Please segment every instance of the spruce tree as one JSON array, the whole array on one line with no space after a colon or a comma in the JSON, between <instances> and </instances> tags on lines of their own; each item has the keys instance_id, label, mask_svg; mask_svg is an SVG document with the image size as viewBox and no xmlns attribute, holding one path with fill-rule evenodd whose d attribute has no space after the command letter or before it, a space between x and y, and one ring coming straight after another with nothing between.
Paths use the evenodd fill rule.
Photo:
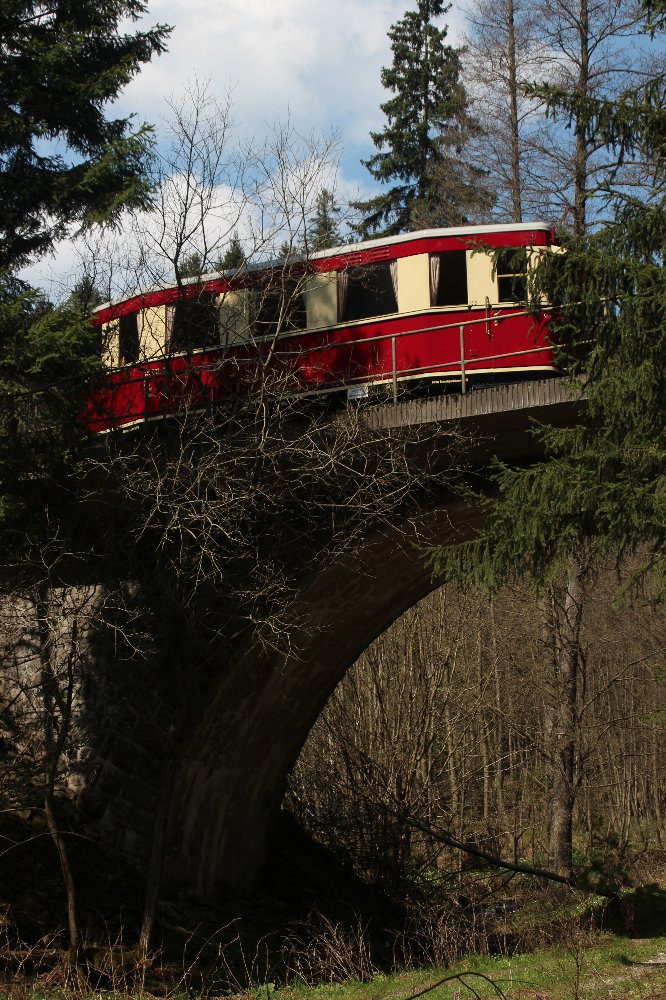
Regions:
<instances>
[{"instance_id":1,"label":"spruce tree","mask_svg":"<svg viewBox=\"0 0 666 1000\"><path fill-rule=\"evenodd\" d=\"M219 259L216 265L217 270L232 270L240 268L244 266L246 262L246 256L237 231L234 231L230 242L224 254Z\"/></svg>"},{"instance_id":2,"label":"spruce tree","mask_svg":"<svg viewBox=\"0 0 666 1000\"><path fill-rule=\"evenodd\" d=\"M47 535L60 530L57 511L60 498L67 505L67 492L62 489L85 434L80 418L88 385L101 373L101 346L99 332L72 300L55 309L41 293L15 278L0 273L0 537L5 561L34 544L43 545Z\"/></svg>"},{"instance_id":3,"label":"spruce tree","mask_svg":"<svg viewBox=\"0 0 666 1000\"><path fill-rule=\"evenodd\" d=\"M83 310L92 304L90 288L77 287L65 305L55 309L42 294L19 280L15 272L21 265L44 254L73 227L115 221L124 207L148 207L151 193L146 174L146 158L150 150L150 134L146 126L134 131L130 118L106 118L105 107L153 55L162 52L170 29L164 26L132 33L121 32L122 22L138 18L147 9L142 0L115 0L102 4L94 0L54 0L49 4L32 0L4 0L0 12L0 90L3 110L0 116L0 486L0 540L6 561L65 532L56 515L58 497L67 506L65 480L76 464L77 447L86 434L80 416L90 380L101 372L101 343Z\"/></svg>"},{"instance_id":4,"label":"spruce tree","mask_svg":"<svg viewBox=\"0 0 666 1000\"><path fill-rule=\"evenodd\" d=\"M528 467L495 466L498 499L483 500L488 517L485 529L472 542L431 552L435 572L447 579L476 580L492 587L528 574L536 583L545 607L557 581L562 595L559 632L551 632L555 659L543 669L552 673L556 694L552 707L553 747L550 776L550 849L552 865L565 876L572 873L573 816L577 786L575 765L581 661L580 636L585 581L599 556L641 550L645 561L636 576L654 572L666 597L666 282L663 265L666 248L666 75L659 73L641 87L626 90L612 100L545 87L538 91L551 108L570 116L596 143L605 144L620 161L648 154L654 163L654 184L642 199L622 188L606 191L612 221L595 232L573 236L565 242L565 254L545 255L535 277L533 307L538 312L545 296L552 305L551 334L578 390L584 386L590 419L569 428L535 427L546 458ZM664 4L644 7L646 32L656 34L664 31Z\"/></svg>"},{"instance_id":5,"label":"spruce tree","mask_svg":"<svg viewBox=\"0 0 666 1000\"><path fill-rule=\"evenodd\" d=\"M585 388L590 420L568 428L536 427L547 458L525 469L501 465L494 470L501 498L487 502L488 526L474 542L433 552L434 567L446 576L470 576L492 582L527 571L543 582L579 547L587 544L600 551L646 547L646 567L657 571L666 585L666 276L663 265L666 248L666 75L660 71L651 80L612 99L592 99L546 87L539 91L551 106L584 120L586 130L624 159L648 153L654 163L653 188L640 200L625 190L607 191L613 220L595 232L565 241L565 254L545 255L534 286L534 308L538 311L541 294L552 302L552 339L561 346L561 361ZM645 33L662 37L666 27L663 2L643 5Z\"/></svg>"},{"instance_id":6,"label":"spruce tree","mask_svg":"<svg viewBox=\"0 0 666 1000\"><path fill-rule=\"evenodd\" d=\"M195 250L190 253L185 255L177 265L177 276L179 280L183 279L199 277L205 273L206 268L204 260L199 252Z\"/></svg>"},{"instance_id":7,"label":"spruce tree","mask_svg":"<svg viewBox=\"0 0 666 1000\"><path fill-rule=\"evenodd\" d=\"M35 0L4 0L0 13L0 95L3 110L0 123L0 268L12 268L48 250L72 223L87 224L114 219L125 205L147 207L149 196L144 163L149 145L149 132L145 127L134 130L130 118L105 118L104 109L153 55L162 52L170 29L162 25L146 31L123 33L119 27L125 19L136 20L147 9L142 0L114 0L102 4L95 0L54 0L48 4Z\"/></svg>"},{"instance_id":8,"label":"spruce tree","mask_svg":"<svg viewBox=\"0 0 666 1000\"><path fill-rule=\"evenodd\" d=\"M327 249L339 245L342 241L339 229L340 208L336 203L334 195L330 190L323 188L317 197L314 211L309 228L308 235L311 250L316 251Z\"/></svg>"},{"instance_id":9,"label":"spruce tree","mask_svg":"<svg viewBox=\"0 0 666 1000\"><path fill-rule=\"evenodd\" d=\"M434 22L449 10L442 0L417 0L417 9L406 13L388 32L393 56L392 67L382 69L381 83L395 95L380 106L388 121L381 132L371 133L371 139L379 151L363 163L376 181L391 186L383 194L352 206L364 215L356 230L366 238L373 233L393 234L415 228L462 223L472 214L492 204L492 197L483 184L483 172L465 160L464 145L474 126L467 113L467 97L461 79L461 51L446 44L447 27L438 28Z\"/></svg>"},{"instance_id":10,"label":"spruce tree","mask_svg":"<svg viewBox=\"0 0 666 1000\"><path fill-rule=\"evenodd\" d=\"M92 275L85 273L81 279L77 281L63 306L64 312L76 317L89 317L93 310L105 302L105 298L97 286Z\"/></svg>"}]
</instances>

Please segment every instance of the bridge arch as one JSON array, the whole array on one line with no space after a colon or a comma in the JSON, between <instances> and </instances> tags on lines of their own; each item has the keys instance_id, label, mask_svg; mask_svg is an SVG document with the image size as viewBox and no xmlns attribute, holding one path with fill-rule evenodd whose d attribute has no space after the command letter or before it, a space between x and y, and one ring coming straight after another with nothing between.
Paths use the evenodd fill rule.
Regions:
<instances>
[{"instance_id":1,"label":"bridge arch","mask_svg":"<svg viewBox=\"0 0 666 1000\"><path fill-rule=\"evenodd\" d=\"M166 884L175 889L187 889L199 896L250 893L261 874L287 778L313 725L339 681L372 641L437 585L416 546L428 539L442 543L471 537L481 521L479 512L459 503L422 516L367 544L364 549L325 570L304 589L295 612L299 623L290 637L290 653L256 641L238 656L224 672L183 755L175 776L167 837Z\"/></svg>"},{"instance_id":2,"label":"bridge arch","mask_svg":"<svg viewBox=\"0 0 666 1000\"><path fill-rule=\"evenodd\" d=\"M415 545L430 541L443 544L471 537L481 523L481 512L452 497L442 497L439 509L415 510L413 518L374 538L306 582L293 609L295 625L289 632L289 650L263 642L260 632L231 651L207 687L186 744L178 747L177 759L165 768L158 760L164 749L144 753L141 738L119 746L97 786L104 801L98 812L100 833L138 859L146 856L146 837L152 824L159 839L164 829L164 888L205 897L251 893L260 880L287 778L313 725L338 682L366 648L404 612L436 586ZM561 379L497 387L462 396L420 400L368 410L368 418L385 427L426 423L448 425L453 421L473 432L474 450L469 463L483 469L490 455L529 462L538 454L538 446L529 433L532 418L564 426L579 418L584 404Z\"/></svg>"}]
</instances>

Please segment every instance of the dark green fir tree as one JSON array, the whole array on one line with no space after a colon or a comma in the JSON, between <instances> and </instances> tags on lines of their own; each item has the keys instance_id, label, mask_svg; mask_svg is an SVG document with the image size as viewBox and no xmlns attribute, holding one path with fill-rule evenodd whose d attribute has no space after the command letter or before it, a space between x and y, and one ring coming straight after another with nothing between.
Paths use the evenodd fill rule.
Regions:
<instances>
[{"instance_id":1,"label":"dark green fir tree","mask_svg":"<svg viewBox=\"0 0 666 1000\"><path fill-rule=\"evenodd\" d=\"M381 82L394 96L380 106L388 121L382 131L370 135L378 151L363 163L377 182L390 187L380 195L352 206L363 215L355 230L365 239L375 233L388 235L424 227L463 224L488 208L494 199L484 183L484 173L465 158L465 144L476 128L467 113L467 97L461 79L461 50L446 44L447 26L437 27L435 22L449 10L442 0L417 0L417 9L406 13L388 32L393 56L392 67L382 69Z\"/></svg>"},{"instance_id":2,"label":"dark green fir tree","mask_svg":"<svg viewBox=\"0 0 666 1000\"><path fill-rule=\"evenodd\" d=\"M315 204L315 209L310 222L308 233L309 249L314 252L334 247L342 243L342 238L339 230L341 209L337 204L333 193L324 187L318 194Z\"/></svg>"},{"instance_id":3,"label":"dark green fir tree","mask_svg":"<svg viewBox=\"0 0 666 1000\"><path fill-rule=\"evenodd\" d=\"M56 498L68 495L62 487L86 431L79 417L90 381L101 368L101 344L86 315L92 289L79 286L62 308L52 308L42 294L18 279L16 269L49 251L57 240L76 228L117 220L124 207L148 208L151 191L145 170L151 142L148 127L135 128L129 118L106 118L105 108L153 55L163 52L170 28L159 26L146 31L126 32L123 25L146 12L143 0L74 0L4 0L0 8L0 91L2 96L0 120L0 416L0 539L5 560L61 531L56 514Z\"/></svg>"},{"instance_id":4,"label":"dark green fir tree","mask_svg":"<svg viewBox=\"0 0 666 1000\"><path fill-rule=\"evenodd\" d=\"M622 161L648 156L653 166L653 185L640 199L625 189L607 190L611 221L596 231L567 239L564 253L544 255L533 288L533 309L540 312L544 298L552 304L551 336L561 348L561 363L572 374L572 392L587 396L587 420L569 428L535 427L545 458L527 467L495 466L498 497L478 500L486 509L488 522L475 541L432 550L431 563L441 579L473 581L493 588L510 579L534 580L545 608L557 588L562 594L559 631L550 668L558 695L551 721L558 740L551 777L550 853L552 866L563 875L572 874L572 829L576 790L575 753L582 656L579 642L585 582L601 556L641 555L633 583L651 574L666 598L666 272L666 76L662 72L612 99L596 99L547 87L534 88L553 110L571 117L601 146L605 145ZM666 27L662 2L643 5L645 35L658 40Z\"/></svg>"},{"instance_id":5,"label":"dark green fir tree","mask_svg":"<svg viewBox=\"0 0 666 1000\"><path fill-rule=\"evenodd\" d=\"M236 270L244 266L246 262L246 257L237 231L234 231L230 242L224 254L219 258L216 266L217 270Z\"/></svg>"},{"instance_id":6,"label":"dark green fir tree","mask_svg":"<svg viewBox=\"0 0 666 1000\"><path fill-rule=\"evenodd\" d=\"M63 311L77 317L89 317L93 310L104 303L105 298L95 283L95 279L92 275L86 273L77 281L63 306Z\"/></svg>"},{"instance_id":7,"label":"dark green fir tree","mask_svg":"<svg viewBox=\"0 0 666 1000\"><path fill-rule=\"evenodd\" d=\"M10 268L48 250L56 239L66 234L71 224L107 221L128 205L147 207L149 195L144 164L150 136L145 128L134 129L129 118L105 118L104 108L154 55L163 51L169 29L163 26L128 34L119 29L125 19L137 19L147 8L141 0L117 0L103 4L95 0L54 0L50 4L29 0L4 0L0 12L0 88L3 111L0 121L0 267Z\"/></svg>"},{"instance_id":8,"label":"dark green fir tree","mask_svg":"<svg viewBox=\"0 0 666 1000\"><path fill-rule=\"evenodd\" d=\"M492 582L526 570L542 581L577 548L586 544L606 552L645 546L646 562L666 582L666 276L666 77L661 71L651 79L611 100L584 99L547 87L538 92L549 104L584 121L586 130L628 161L634 153L650 157L653 167L653 186L640 201L625 190L607 191L613 220L597 231L565 241L565 254L544 255L534 286L534 307L538 312L543 295L552 303L552 338L562 348L561 361L585 392L590 420L570 428L538 427L535 431L545 448L546 459L527 468L499 467L496 472L501 498L488 504L489 524L477 541L436 552L435 565L446 575L475 575ZM644 29L658 41L666 29L663 2L644 6Z\"/></svg>"},{"instance_id":9,"label":"dark green fir tree","mask_svg":"<svg viewBox=\"0 0 666 1000\"><path fill-rule=\"evenodd\" d=\"M101 342L86 313L95 300L92 282L79 283L63 306L54 309L42 294L17 278L16 269L49 251L56 241L78 228L117 220L124 207L148 208L151 196L144 165L151 148L148 128L134 129L129 118L106 118L105 109L146 62L163 50L169 29L161 26L144 32L124 32L121 26L145 12L143 0L50 0L4 0L0 6L0 462L0 572L6 585L29 586L33 591L47 595L66 559L83 566L92 558L100 535L98 519L83 514L78 493L82 480L80 458L88 437L82 415L91 383L101 372ZM82 959L75 886L67 845L58 828L53 793L58 756L49 751L60 739L65 697L52 672L53 632L44 640L50 615L41 618L41 678L50 677L36 697L45 707L56 705L42 733L46 754L40 781L44 780L43 804L48 826L59 856L66 892L69 942L67 976Z\"/></svg>"},{"instance_id":10,"label":"dark green fir tree","mask_svg":"<svg viewBox=\"0 0 666 1000\"><path fill-rule=\"evenodd\" d=\"M148 60L163 50L169 28L127 32L123 25L145 13L143 0L2 0L0 7L0 547L0 569L5 587L29 588L49 610L53 589L68 562L86 572L101 541L100 519L80 504L84 494L81 451L89 443L83 414L92 380L101 373L101 342L86 313L93 289L79 286L63 307L53 308L43 295L18 279L16 269L50 250L57 240L82 227L117 221L124 207L148 208L151 190L146 175L146 159L150 152L150 132L145 126L135 129L129 118L106 118L105 109ZM64 618L49 612L39 614L40 669L35 676L36 717L44 716L40 748L39 784L43 786L43 810L60 862L67 899L68 955L63 970L67 984L81 981L76 967L82 959L75 881L67 844L58 826L54 795L58 763L71 731L73 680L61 688L55 651ZM67 670L77 677L78 645L71 643Z\"/></svg>"},{"instance_id":11,"label":"dark green fir tree","mask_svg":"<svg viewBox=\"0 0 666 1000\"><path fill-rule=\"evenodd\" d=\"M204 273L206 269L204 261L201 254L196 250L184 256L177 266L177 274L179 279L185 279L199 277Z\"/></svg>"}]
</instances>

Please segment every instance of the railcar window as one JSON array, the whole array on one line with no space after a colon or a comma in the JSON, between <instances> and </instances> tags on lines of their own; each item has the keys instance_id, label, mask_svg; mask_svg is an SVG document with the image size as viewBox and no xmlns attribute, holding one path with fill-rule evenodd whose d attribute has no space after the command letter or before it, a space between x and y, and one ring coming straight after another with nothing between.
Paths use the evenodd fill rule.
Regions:
<instances>
[{"instance_id":1,"label":"railcar window","mask_svg":"<svg viewBox=\"0 0 666 1000\"><path fill-rule=\"evenodd\" d=\"M306 325L306 309L302 279L283 277L275 281L257 286L253 290L253 306L255 329L258 336L273 336L280 333L304 329Z\"/></svg>"},{"instance_id":2,"label":"railcar window","mask_svg":"<svg viewBox=\"0 0 666 1000\"><path fill-rule=\"evenodd\" d=\"M383 262L378 264L364 265L338 272L338 318L340 322L367 318L396 312L398 308L397 301L397 273L396 262Z\"/></svg>"},{"instance_id":3,"label":"railcar window","mask_svg":"<svg viewBox=\"0 0 666 1000\"><path fill-rule=\"evenodd\" d=\"M136 312L119 317L119 363L122 365L132 364L137 362L139 358L139 345L138 316Z\"/></svg>"},{"instance_id":4,"label":"railcar window","mask_svg":"<svg viewBox=\"0 0 666 1000\"><path fill-rule=\"evenodd\" d=\"M505 250L498 256L496 265L498 285L498 302L526 302L527 291L526 260L524 250Z\"/></svg>"},{"instance_id":5,"label":"railcar window","mask_svg":"<svg viewBox=\"0 0 666 1000\"><path fill-rule=\"evenodd\" d=\"M468 304L467 265L466 250L454 250L432 255L430 259L431 289L431 305L436 306L446 306Z\"/></svg>"},{"instance_id":6,"label":"railcar window","mask_svg":"<svg viewBox=\"0 0 666 1000\"><path fill-rule=\"evenodd\" d=\"M170 351L179 352L204 348L219 344L218 311L214 295L206 293L195 298L181 300L171 307L170 332L168 339Z\"/></svg>"}]
</instances>

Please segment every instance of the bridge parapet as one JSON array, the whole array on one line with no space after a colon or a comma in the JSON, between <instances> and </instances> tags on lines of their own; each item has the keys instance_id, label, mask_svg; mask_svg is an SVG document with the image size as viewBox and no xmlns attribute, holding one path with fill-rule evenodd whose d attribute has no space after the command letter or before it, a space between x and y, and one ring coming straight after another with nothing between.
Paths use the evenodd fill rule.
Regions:
<instances>
[{"instance_id":1,"label":"bridge parapet","mask_svg":"<svg viewBox=\"0 0 666 1000\"><path fill-rule=\"evenodd\" d=\"M368 410L366 418L368 425L379 428L393 428L422 424L472 420L498 414L532 411L547 411L553 417L553 408L564 408L568 417L583 404L585 399L582 387L564 378L550 378L534 381L529 381L473 389L465 393L445 394L430 398L406 400L374 407Z\"/></svg>"}]
</instances>

